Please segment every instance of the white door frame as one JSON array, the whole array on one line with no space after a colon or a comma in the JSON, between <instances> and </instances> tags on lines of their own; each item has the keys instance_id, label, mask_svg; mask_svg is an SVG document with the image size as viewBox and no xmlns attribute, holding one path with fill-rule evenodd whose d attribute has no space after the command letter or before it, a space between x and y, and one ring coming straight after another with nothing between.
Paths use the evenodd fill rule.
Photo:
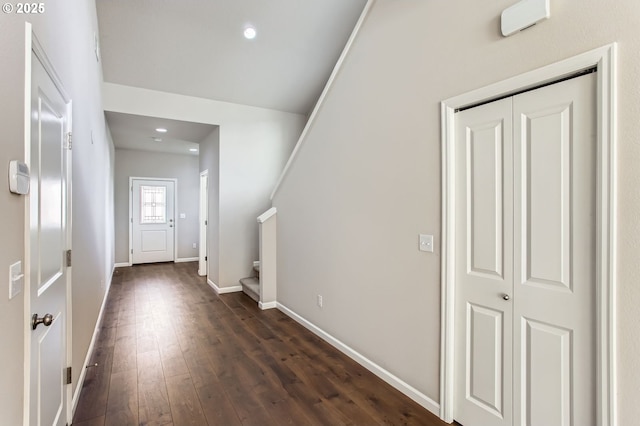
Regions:
<instances>
[{"instance_id":1,"label":"white door frame","mask_svg":"<svg viewBox=\"0 0 640 426\"><path fill-rule=\"evenodd\" d=\"M454 372L455 348L454 344L455 260L455 224L453 218L455 211L455 158L454 154L456 121L455 110L493 100L565 78L583 70L597 67L597 128L596 269L596 330L597 354L596 359L597 401L597 426L616 426L616 420L616 343L615 324L616 306L615 302L616 278L616 47L614 43L474 91L445 100L441 105L442 178L441 299L441 331L440 418L449 423L454 420Z\"/></svg>"},{"instance_id":2,"label":"white door frame","mask_svg":"<svg viewBox=\"0 0 640 426\"><path fill-rule=\"evenodd\" d=\"M65 133L70 133L72 129L72 101L65 89L59 76L56 72L34 32L30 23L25 22L25 58L24 137L25 161L31 170L31 95L32 73L32 52L40 61L47 73L67 104L67 119ZM31 314L31 277L29 272L31 267L30 255L31 251L30 237L31 225L29 198L25 196L24 259L23 265L24 277L24 306L25 312L24 319L26 323ZM31 377L31 327L25 326L24 351L23 422L25 426L32 424L30 417ZM72 365L72 268L67 266L66 281L66 344L65 353L67 367ZM65 243L67 250L72 250L72 212L71 205L72 165L71 150L66 150L67 159L66 180L66 239ZM72 384L66 386L66 401L65 414L67 422L71 421L73 412L72 403Z\"/></svg>"},{"instance_id":3,"label":"white door frame","mask_svg":"<svg viewBox=\"0 0 640 426\"><path fill-rule=\"evenodd\" d=\"M174 183L174 218L178 217L177 211L178 203L178 187L176 178L141 177L129 177L129 238L128 259L129 266L133 266L133 255L132 255L133 239L133 180L142 180L169 181ZM174 239L173 243L174 259L174 264L178 258L177 254L179 226L178 225L178 220L174 220Z\"/></svg>"},{"instance_id":4,"label":"white door frame","mask_svg":"<svg viewBox=\"0 0 640 426\"><path fill-rule=\"evenodd\" d=\"M208 169L200 172L200 187L199 210L199 263L198 274L201 276L208 276L208 246L207 237L208 215ZM206 178L207 185L203 187L203 178Z\"/></svg>"}]
</instances>

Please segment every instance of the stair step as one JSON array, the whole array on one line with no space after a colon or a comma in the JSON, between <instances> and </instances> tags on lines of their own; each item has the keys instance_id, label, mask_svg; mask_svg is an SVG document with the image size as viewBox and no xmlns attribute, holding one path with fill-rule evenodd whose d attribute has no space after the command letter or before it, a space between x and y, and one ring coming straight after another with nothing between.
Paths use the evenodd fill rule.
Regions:
<instances>
[{"instance_id":1,"label":"stair step","mask_svg":"<svg viewBox=\"0 0 640 426\"><path fill-rule=\"evenodd\" d=\"M260 295L259 280L255 277L249 277L240 279L240 284L242 285L243 291L247 295L257 302L261 301L260 300Z\"/></svg>"}]
</instances>

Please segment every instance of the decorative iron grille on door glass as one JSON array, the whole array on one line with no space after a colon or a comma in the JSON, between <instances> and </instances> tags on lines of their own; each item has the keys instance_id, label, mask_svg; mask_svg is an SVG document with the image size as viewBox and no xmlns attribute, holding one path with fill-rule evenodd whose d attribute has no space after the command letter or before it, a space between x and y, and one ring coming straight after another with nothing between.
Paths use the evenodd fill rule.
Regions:
<instances>
[{"instance_id":1,"label":"decorative iron grille on door glass","mask_svg":"<svg viewBox=\"0 0 640 426\"><path fill-rule=\"evenodd\" d=\"M162 186L140 186L141 213L140 222L142 224L157 224L166 223L166 187Z\"/></svg>"}]
</instances>

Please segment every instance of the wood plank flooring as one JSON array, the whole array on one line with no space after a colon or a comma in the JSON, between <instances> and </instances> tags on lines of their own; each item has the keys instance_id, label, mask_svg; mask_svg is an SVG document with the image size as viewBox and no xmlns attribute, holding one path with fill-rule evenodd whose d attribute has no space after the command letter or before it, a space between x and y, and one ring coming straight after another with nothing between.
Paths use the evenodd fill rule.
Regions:
<instances>
[{"instance_id":1,"label":"wood plank flooring","mask_svg":"<svg viewBox=\"0 0 640 426\"><path fill-rule=\"evenodd\" d=\"M241 293L217 296L202 277L197 276L197 263L143 265L116 269L96 344L88 370L73 421L74 426L133 425L239 425L410 425L441 426L445 423L277 310L260 311L253 300Z\"/></svg>"}]
</instances>

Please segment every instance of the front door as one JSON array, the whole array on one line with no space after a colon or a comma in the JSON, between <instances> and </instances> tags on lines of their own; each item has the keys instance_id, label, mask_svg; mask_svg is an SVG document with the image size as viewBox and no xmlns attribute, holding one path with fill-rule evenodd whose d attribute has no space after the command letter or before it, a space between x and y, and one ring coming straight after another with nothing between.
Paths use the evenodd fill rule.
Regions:
<instances>
[{"instance_id":1,"label":"front door","mask_svg":"<svg viewBox=\"0 0 640 426\"><path fill-rule=\"evenodd\" d=\"M460 112L458 118L456 153L456 228L455 391L456 395L455 420L466 426L568 426L573 425L592 426L596 424L595 260L596 256L596 81L593 73Z\"/></svg>"},{"instance_id":2,"label":"front door","mask_svg":"<svg viewBox=\"0 0 640 426\"><path fill-rule=\"evenodd\" d=\"M174 261L174 254L175 223L174 218L174 202L175 180L132 179L132 243L131 252L133 264Z\"/></svg>"},{"instance_id":3,"label":"front door","mask_svg":"<svg viewBox=\"0 0 640 426\"><path fill-rule=\"evenodd\" d=\"M67 391L65 371L67 364L67 279L70 272L66 260L66 251L71 243L68 233L70 186L68 171L70 167L70 152L65 145L69 125L67 103L38 57L32 52L31 99L31 135L29 164L31 176L28 200L29 216L28 268L30 287L30 312L34 323L27 325L31 331L30 345L29 424L34 425L64 425L67 421Z\"/></svg>"}]
</instances>

